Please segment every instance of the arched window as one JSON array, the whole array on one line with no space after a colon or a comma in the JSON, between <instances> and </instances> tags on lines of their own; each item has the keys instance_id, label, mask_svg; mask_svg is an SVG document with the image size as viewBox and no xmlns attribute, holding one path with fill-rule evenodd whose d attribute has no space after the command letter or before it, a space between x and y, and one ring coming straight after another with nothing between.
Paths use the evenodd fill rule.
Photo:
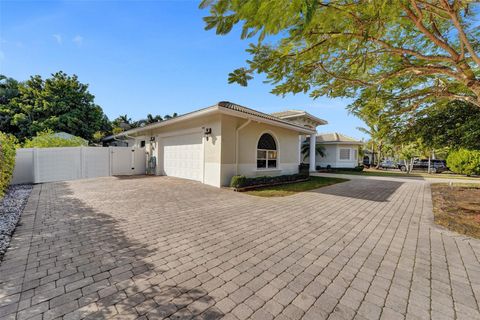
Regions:
<instances>
[{"instance_id":1,"label":"arched window","mask_svg":"<svg viewBox=\"0 0 480 320\"><path fill-rule=\"evenodd\" d=\"M277 166L277 155L278 155L276 143L274 138L270 134L266 133L260 137L257 146L257 169L276 168Z\"/></svg>"}]
</instances>

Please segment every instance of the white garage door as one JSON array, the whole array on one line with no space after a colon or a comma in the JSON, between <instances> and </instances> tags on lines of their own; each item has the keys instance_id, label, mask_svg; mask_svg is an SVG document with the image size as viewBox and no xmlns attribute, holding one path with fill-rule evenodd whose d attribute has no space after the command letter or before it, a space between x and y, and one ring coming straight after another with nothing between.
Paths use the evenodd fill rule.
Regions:
<instances>
[{"instance_id":1,"label":"white garage door","mask_svg":"<svg viewBox=\"0 0 480 320\"><path fill-rule=\"evenodd\" d=\"M203 182L203 147L201 134L190 134L163 138L164 170L166 175L171 176L199 181Z\"/></svg>"}]
</instances>

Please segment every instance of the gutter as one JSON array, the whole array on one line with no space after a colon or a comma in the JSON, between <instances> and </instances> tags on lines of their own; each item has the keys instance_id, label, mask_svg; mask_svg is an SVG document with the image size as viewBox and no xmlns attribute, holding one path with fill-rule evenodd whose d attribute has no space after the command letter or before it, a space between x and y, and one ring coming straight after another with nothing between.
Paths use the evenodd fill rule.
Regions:
<instances>
[{"instance_id":1,"label":"gutter","mask_svg":"<svg viewBox=\"0 0 480 320\"><path fill-rule=\"evenodd\" d=\"M239 145L238 147L239 141L239 131L241 130L251 123L251 121L253 120L249 119L239 127L236 130L236 139L235 148L236 146L235 155L235 175L238 175L238 171L239 153Z\"/></svg>"}]
</instances>

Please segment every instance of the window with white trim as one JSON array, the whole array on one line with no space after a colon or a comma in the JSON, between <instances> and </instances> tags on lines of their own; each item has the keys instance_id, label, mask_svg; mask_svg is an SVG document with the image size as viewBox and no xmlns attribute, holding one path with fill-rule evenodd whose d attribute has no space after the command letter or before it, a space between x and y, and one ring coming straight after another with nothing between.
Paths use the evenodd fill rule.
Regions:
<instances>
[{"instance_id":1,"label":"window with white trim","mask_svg":"<svg viewBox=\"0 0 480 320\"><path fill-rule=\"evenodd\" d=\"M257 169L277 168L277 159L278 155L276 143L272 135L265 133L260 138L257 145Z\"/></svg>"},{"instance_id":2,"label":"window with white trim","mask_svg":"<svg viewBox=\"0 0 480 320\"><path fill-rule=\"evenodd\" d=\"M350 160L350 149L346 148L341 148L339 151L339 160Z\"/></svg>"}]
</instances>

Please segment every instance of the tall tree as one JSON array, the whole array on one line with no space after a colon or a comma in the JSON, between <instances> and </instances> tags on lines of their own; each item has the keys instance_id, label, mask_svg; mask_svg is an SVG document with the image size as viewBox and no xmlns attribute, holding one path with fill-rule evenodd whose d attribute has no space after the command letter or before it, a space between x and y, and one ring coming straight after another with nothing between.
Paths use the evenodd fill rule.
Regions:
<instances>
[{"instance_id":1,"label":"tall tree","mask_svg":"<svg viewBox=\"0 0 480 320\"><path fill-rule=\"evenodd\" d=\"M13 134L18 138L22 140L33 137L38 133L46 130L63 131L91 141L96 131L108 131L110 127L108 119L99 106L94 103L94 97L88 90L88 85L81 83L76 75L70 76L60 71L45 80L40 76L34 76L25 82L18 84L18 94L9 101L0 111L3 117L8 117L7 123L3 126L9 126L6 131Z\"/></svg>"},{"instance_id":2,"label":"tall tree","mask_svg":"<svg viewBox=\"0 0 480 320\"><path fill-rule=\"evenodd\" d=\"M18 81L14 80L13 78L9 78L3 75L0 75L0 131L8 133L13 133L16 129L14 125L12 124L12 120L15 114L15 109L11 104L12 99L19 95L19 85Z\"/></svg>"},{"instance_id":3,"label":"tall tree","mask_svg":"<svg viewBox=\"0 0 480 320\"><path fill-rule=\"evenodd\" d=\"M203 0L200 6L204 8L209 7L210 15L204 18L207 29L215 29L218 34L228 34L237 23L242 27L241 38L255 38L258 43L252 43L247 51L251 54L246 67L237 69L230 74L229 80L245 86L255 73L265 73L268 82L274 85L273 93L283 95L289 93L308 93L315 98L320 96L339 97L355 97L364 90L375 92L390 100L395 100L396 111L403 112L431 105L440 101L463 100L480 107L480 28L478 28L479 8L475 0L375 0L371 1L271 0L258 1L254 0L237 1L233 0Z\"/></svg>"},{"instance_id":4,"label":"tall tree","mask_svg":"<svg viewBox=\"0 0 480 320\"><path fill-rule=\"evenodd\" d=\"M367 100L369 101L359 103L359 99L348 107L350 112L362 120L366 124L367 128L359 127L356 129L370 136L372 145L372 157L375 157L375 146L378 152L377 167L378 169L383 155L384 147L388 144L392 134L394 119L392 115L385 110L385 102L379 98Z\"/></svg>"},{"instance_id":5,"label":"tall tree","mask_svg":"<svg viewBox=\"0 0 480 320\"><path fill-rule=\"evenodd\" d=\"M471 104L466 103L459 101L455 101L445 105L441 104L418 113L405 131L411 136L417 137L421 139L425 145L431 149L440 149L444 148L455 149L463 148L480 150L480 109Z\"/></svg>"}]
</instances>

